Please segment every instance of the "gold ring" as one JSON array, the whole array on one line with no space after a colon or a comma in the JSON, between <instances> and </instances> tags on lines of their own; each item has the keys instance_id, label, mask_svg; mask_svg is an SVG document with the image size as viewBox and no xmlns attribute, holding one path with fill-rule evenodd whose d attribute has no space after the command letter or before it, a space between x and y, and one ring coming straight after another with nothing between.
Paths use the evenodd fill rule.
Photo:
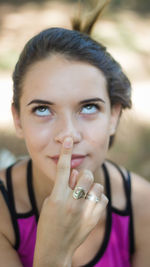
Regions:
<instances>
[{"instance_id":1,"label":"gold ring","mask_svg":"<svg viewBox=\"0 0 150 267\"><path fill-rule=\"evenodd\" d=\"M75 188L73 192L73 198L76 199L84 198L86 195L85 191L82 187L78 186L76 187Z\"/></svg>"}]
</instances>

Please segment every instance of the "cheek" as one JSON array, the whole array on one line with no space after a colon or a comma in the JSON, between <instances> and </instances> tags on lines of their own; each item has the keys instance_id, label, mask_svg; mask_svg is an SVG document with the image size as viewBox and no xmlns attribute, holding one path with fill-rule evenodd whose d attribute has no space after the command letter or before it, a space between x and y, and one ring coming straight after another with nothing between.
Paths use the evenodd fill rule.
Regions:
<instances>
[{"instance_id":1,"label":"cheek","mask_svg":"<svg viewBox=\"0 0 150 267\"><path fill-rule=\"evenodd\" d=\"M51 132L49 128L50 127L46 127L40 126L42 127L36 127L36 125L30 124L24 126L24 134L26 145L30 154L30 151L34 152L42 152L51 142L52 137L51 136Z\"/></svg>"},{"instance_id":2,"label":"cheek","mask_svg":"<svg viewBox=\"0 0 150 267\"><path fill-rule=\"evenodd\" d=\"M105 158L108 150L109 142L109 138L108 134L103 134L99 131L98 133L98 128L95 134L91 132L90 140L90 144L92 148L93 152L93 156L96 162L98 159L98 162L103 162L103 161Z\"/></svg>"},{"instance_id":3,"label":"cheek","mask_svg":"<svg viewBox=\"0 0 150 267\"><path fill-rule=\"evenodd\" d=\"M109 143L109 138L108 131L104 131L104 129L97 127L94 128L96 129L91 129L86 135L85 139L86 139L87 146L89 147L90 156L87 167L86 168L90 169L93 173L100 167L105 160L106 159Z\"/></svg>"},{"instance_id":4,"label":"cheek","mask_svg":"<svg viewBox=\"0 0 150 267\"><path fill-rule=\"evenodd\" d=\"M110 135L109 134L109 120L103 120L98 123L92 124L90 128L86 129L85 133L85 137L91 144L96 150L101 149L107 149L108 147Z\"/></svg>"},{"instance_id":5,"label":"cheek","mask_svg":"<svg viewBox=\"0 0 150 267\"><path fill-rule=\"evenodd\" d=\"M109 137L110 139L109 132L109 120L104 120L102 124L102 121L101 121L92 127L91 126L89 130L87 129L85 138L87 143L90 148L91 156L91 160L90 160L88 168L92 169L90 170L94 172L95 172L96 169L103 163L107 156L108 149L109 143Z\"/></svg>"}]
</instances>

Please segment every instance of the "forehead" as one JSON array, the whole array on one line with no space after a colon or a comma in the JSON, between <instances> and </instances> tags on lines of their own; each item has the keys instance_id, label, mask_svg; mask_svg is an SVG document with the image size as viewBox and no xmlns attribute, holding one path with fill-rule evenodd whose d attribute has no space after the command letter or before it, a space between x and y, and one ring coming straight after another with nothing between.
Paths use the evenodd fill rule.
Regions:
<instances>
[{"instance_id":1,"label":"forehead","mask_svg":"<svg viewBox=\"0 0 150 267\"><path fill-rule=\"evenodd\" d=\"M49 94L49 96L53 98L58 97L71 95L72 97L83 96L81 95L92 97L96 94L100 94L102 96L107 96L107 83L104 74L98 69L90 64L83 62L67 59L60 55L53 55L45 59L35 63L29 68L24 78L23 83L23 95L27 97L39 97L43 98L45 93L45 95Z\"/></svg>"}]
</instances>

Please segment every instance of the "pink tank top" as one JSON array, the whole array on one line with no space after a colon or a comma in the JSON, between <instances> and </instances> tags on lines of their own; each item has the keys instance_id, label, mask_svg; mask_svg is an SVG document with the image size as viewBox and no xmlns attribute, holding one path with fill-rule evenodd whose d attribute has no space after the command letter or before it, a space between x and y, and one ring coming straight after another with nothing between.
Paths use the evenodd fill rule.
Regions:
<instances>
[{"instance_id":1,"label":"pink tank top","mask_svg":"<svg viewBox=\"0 0 150 267\"><path fill-rule=\"evenodd\" d=\"M109 203L107 207L107 215L105 231L104 238L102 243L99 249L93 259L88 263L82 267L131 267L131 256L134 251L134 241L131 203L130 180L130 175L127 171L127 177L125 177L121 170L115 165L120 173L123 180L126 198L126 209L122 211L112 207L111 202L111 191L109 179L109 174L104 163L103 168L105 176L107 195L109 199ZM16 213L14 201L13 196L13 188L11 180L11 168L12 166L8 168L6 173L7 179L7 193L1 181L0 188L3 194L9 208L16 236L16 243L15 248L17 251L21 261L24 267L32 267L33 263L33 258L36 238L36 234L38 218L38 213L32 185L32 165L30 160L28 164L27 175L27 180L29 196L31 203L32 207L31 211L25 214L20 214Z\"/></svg>"}]
</instances>

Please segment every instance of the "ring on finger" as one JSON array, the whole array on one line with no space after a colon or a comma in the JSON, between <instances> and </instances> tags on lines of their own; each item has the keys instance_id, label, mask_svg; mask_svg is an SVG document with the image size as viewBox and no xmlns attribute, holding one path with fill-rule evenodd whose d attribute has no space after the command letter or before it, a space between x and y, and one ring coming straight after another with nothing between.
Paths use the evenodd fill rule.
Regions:
<instances>
[{"instance_id":1,"label":"ring on finger","mask_svg":"<svg viewBox=\"0 0 150 267\"><path fill-rule=\"evenodd\" d=\"M81 187L79 186L75 187L75 188L73 192L73 198L76 199L85 198L86 194L85 190Z\"/></svg>"},{"instance_id":2,"label":"ring on finger","mask_svg":"<svg viewBox=\"0 0 150 267\"><path fill-rule=\"evenodd\" d=\"M88 193L86 196L86 199L93 201L97 202L95 203L100 202L100 197L99 199L96 195Z\"/></svg>"}]
</instances>

